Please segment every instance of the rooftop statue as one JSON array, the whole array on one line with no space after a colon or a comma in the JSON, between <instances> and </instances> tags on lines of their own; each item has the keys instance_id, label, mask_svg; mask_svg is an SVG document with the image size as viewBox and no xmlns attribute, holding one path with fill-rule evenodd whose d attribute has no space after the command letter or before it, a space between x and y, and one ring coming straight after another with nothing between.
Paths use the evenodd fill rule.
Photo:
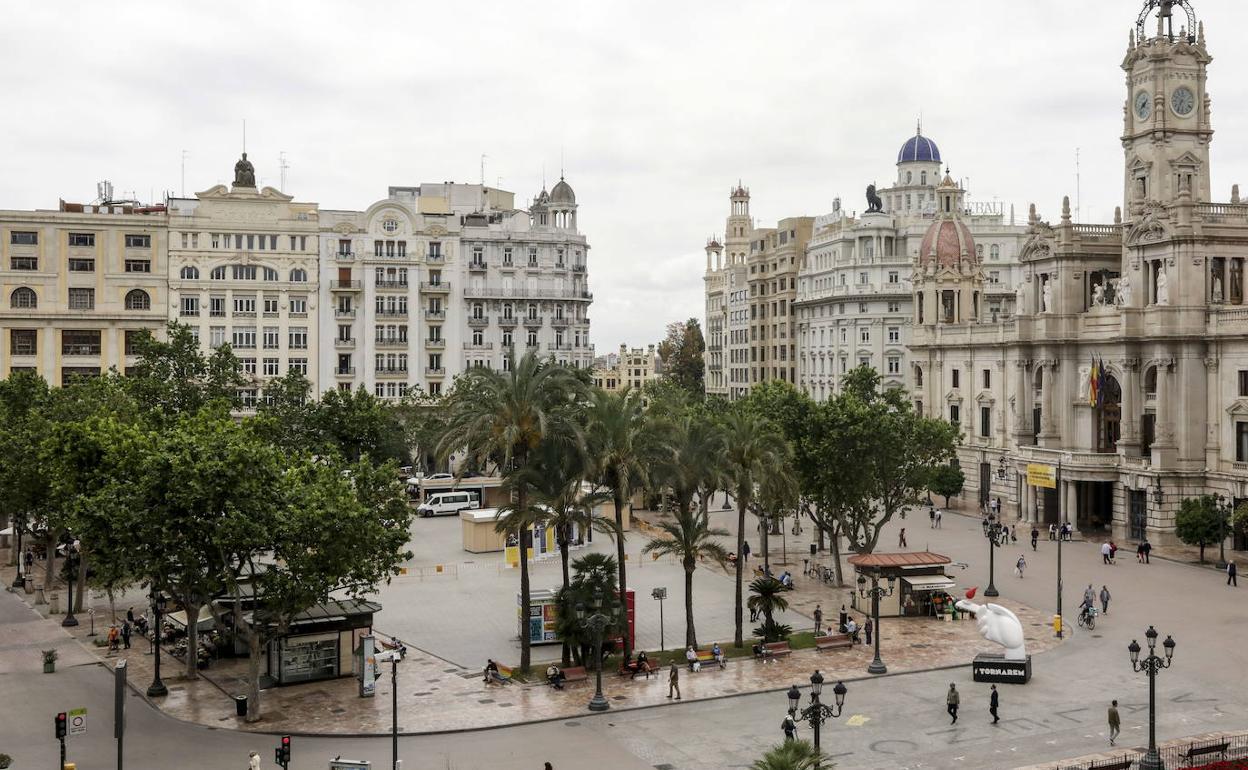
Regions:
<instances>
[{"instance_id":1,"label":"rooftop statue","mask_svg":"<svg viewBox=\"0 0 1248 770\"><path fill-rule=\"evenodd\" d=\"M244 151L241 158L235 165L235 172L234 185L241 187L250 187L254 188L256 185L254 168L252 163L247 160L247 155Z\"/></svg>"}]
</instances>

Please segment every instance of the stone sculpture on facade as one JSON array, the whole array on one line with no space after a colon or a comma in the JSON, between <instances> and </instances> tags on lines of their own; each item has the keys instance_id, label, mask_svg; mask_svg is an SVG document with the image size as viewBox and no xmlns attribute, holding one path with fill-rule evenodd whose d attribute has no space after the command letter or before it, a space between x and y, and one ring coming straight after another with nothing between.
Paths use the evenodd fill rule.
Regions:
<instances>
[{"instance_id":1,"label":"stone sculpture on facade","mask_svg":"<svg viewBox=\"0 0 1248 770\"><path fill-rule=\"evenodd\" d=\"M1116 305L1120 307L1129 306L1131 298L1131 292L1130 279L1126 274L1119 278L1116 286L1115 299Z\"/></svg>"},{"instance_id":2,"label":"stone sculpture on facade","mask_svg":"<svg viewBox=\"0 0 1248 770\"><path fill-rule=\"evenodd\" d=\"M1052 290L1050 282L1046 280L1043 285L1042 292L1042 311L1040 312L1047 313L1052 312Z\"/></svg>"},{"instance_id":3,"label":"stone sculpture on facade","mask_svg":"<svg viewBox=\"0 0 1248 770\"><path fill-rule=\"evenodd\" d=\"M1212 286L1212 301L1216 303L1221 303L1223 300L1223 291L1221 278L1217 276L1214 276Z\"/></svg>"},{"instance_id":4,"label":"stone sculpture on facade","mask_svg":"<svg viewBox=\"0 0 1248 770\"><path fill-rule=\"evenodd\" d=\"M868 206L866 213L872 213L883 212L883 201L877 193L874 183L867 186L866 195Z\"/></svg>"},{"instance_id":5,"label":"stone sculpture on facade","mask_svg":"<svg viewBox=\"0 0 1248 770\"><path fill-rule=\"evenodd\" d=\"M1098 283L1093 285L1092 296L1092 302L1095 307L1103 307L1105 304L1105 291L1103 283Z\"/></svg>"},{"instance_id":6,"label":"stone sculpture on facade","mask_svg":"<svg viewBox=\"0 0 1248 770\"><path fill-rule=\"evenodd\" d=\"M1025 306L1026 286L1025 281L1020 281L1015 290L1015 304L1014 311L1016 315L1025 315L1026 310Z\"/></svg>"},{"instance_id":7,"label":"stone sculpture on facade","mask_svg":"<svg viewBox=\"0 0 1248 770\"><path fill-rule=\"evenodd\" d=\"M235 165L235 171L234 186L243 187L250 187L254 188L256 185L254 168L252 163L247 160L247 155L244 151L241 158Z\"/></svg>"},{"instance_id":8,"label":"stone sculpture on facade","mask_svg":"<svg viewBox=\"0 0 1248 770\"><path fill-rule=\"evenodd\" d=\"M1169 306L1168 277L1164 268L1158 272L1156 290L1156 304L1159 306Z\"/></svg>"}]
</instances>

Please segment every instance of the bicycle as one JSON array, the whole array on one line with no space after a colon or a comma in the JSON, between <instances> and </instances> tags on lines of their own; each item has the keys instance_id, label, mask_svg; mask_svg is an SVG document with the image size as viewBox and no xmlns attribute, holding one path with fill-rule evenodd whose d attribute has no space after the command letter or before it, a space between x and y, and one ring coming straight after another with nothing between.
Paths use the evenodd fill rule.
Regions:
<instances>
[{"instance_id":1,"label":"bicycle","mask_svg":"<svg viewBox=\"0 0 1248 770\"><path fill-rule=\"evenodd\" d=\"M1095 629L1095 618L1097 614L1097 610L1093 607L1081 612L1080 612L1077 619L1078 627L1085 628L1090 631Z\"/></svg>"}]
</instances>

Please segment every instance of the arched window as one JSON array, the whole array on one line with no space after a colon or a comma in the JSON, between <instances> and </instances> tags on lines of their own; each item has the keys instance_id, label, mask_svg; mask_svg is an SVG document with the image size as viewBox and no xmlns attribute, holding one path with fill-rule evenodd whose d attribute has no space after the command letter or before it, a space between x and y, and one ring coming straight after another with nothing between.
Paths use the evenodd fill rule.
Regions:
<instances>
[{"instance_id":1,"label":"arched window","mask_svg":"<svg viewBox=\"0 0 1248 770\"><path fill-rule=\"evenodd\" d=\"M181 269L180 273L180 277L185 280L194 280L199 278L199 272L198 268L191 266L186 266Z\"/></svg>"},{"instance_id":2,"label":"arched window","mask_svg":"<svg viewBox=\"0 0 1248 770\"><path fill-rule=\"evenodd\" d=\"M983 257L983 244L976 244L976 255L981 261Z\"/></svg>"},{"instance_id":3,"label":"arched window","mask_svg":"<svg viewBox=\"0 0 1248 770\"><path fill-rule=\"evenodd\" d=\"M1146 395L1156 395L1157 389L1157 384L1158 372L1156 366L1150 368L1145 372L1144 381L1144 391Z\"/></svg>"},{"instance_id":4,"label":"arched window","mask_svg":"<svg viewBox=\"0 0 1248 770\"><path fill-rule=\"evenodd\" d=\"M913 175L911 171L907 171L906 174L906 184L911 184Z\"/></svg>"},{"instance_id":5,"label":"arched window","mask_svg":"<svg viewBox=\"0 0 1248 770\"><path fill-rule=\"evenodd\" d=\"M915 369L915 386L923 386L923 370L917 366Z\"/></svg>"},{"instance_id":6,"label":"arched window","mask_svg":"<svg viewBox=\"0 0 1248 770\"><path fill-rule=\"evenodd\" d=\"M213 269L210 274L210 278L213 280L224 280L226 276L226 266L220 266Z\"/></svg>"},{"instance_id":7,"label":"arched window","mask_svg":"<svg viewBox=\"0 0 1248 770\"><path fill-rule=\"evenodd\" d=\"M997 243L990 246L990 255L991 259L996 260L1000 258L1000 247Z\"/></svg>"},{"instance_id":8,"label":"arched window","mask_svg":"<svg viewBox=\"0 0 1248 770\"><path fill-rule=\"evenodd\" d=\"M37 308L37 295L31 288L25 287L20 287L11 292L11 308L16 309L33 309Z\"/></svg>"},{"instance_id":9,"label":"arched window","mask_svg":"<svg viewBox=\"0 0 1248 770\"><path fill-rule=\"evenodd\" d=\"M126 294L124 302L126 310L149 310L151 306L150 296L146 292L140 289L133 289Z\"/></svg>"},{"instance_id":10,"label":"arched window","mask_svg":"<svg viewBox=\"0 0 1248 770\"><path fill-rule=\"evenodd\" d=\"M279 278L277 270L269 267L263 267L263 280L277 282Z\"/></svg>"},{"instance_id":11,"label":"arched window","mask_svg":"<svg viewBox=\"0 0 1248 770\"><path fill-rule=\"evenodd\" d=\"M307 276L306 271L300 268L295 268L290 271L290 282L307 282Z\"/></svg>"},{"instance_id":12,"label":"arched window","mask_svg":"<svg viewBox=\"0 0 1248 770\"><path fill-rule=\"evenodd\" d=\"M927 171L923 171L921 174L921 185L928 185L927 176Z\"/></svg>"}]
</instances>

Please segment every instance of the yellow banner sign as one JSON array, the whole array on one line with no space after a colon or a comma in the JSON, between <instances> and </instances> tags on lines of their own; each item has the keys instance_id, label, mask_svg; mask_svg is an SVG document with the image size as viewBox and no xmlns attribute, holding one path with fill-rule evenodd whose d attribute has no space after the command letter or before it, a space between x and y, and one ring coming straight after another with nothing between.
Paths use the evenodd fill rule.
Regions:
<instances>
[{"instance_id":1,"label":"yellow banner sign","mask_svg":"<svg viewBox=\"0 0 1248 770\"><path fill-rule=\"evenodd\" d=\"M1056 476L1055 467L1051 465L1030 463L1026 466L1027 482L1030 486L1054 489L1056 488Z\"/></svg>"}]
</instances>

